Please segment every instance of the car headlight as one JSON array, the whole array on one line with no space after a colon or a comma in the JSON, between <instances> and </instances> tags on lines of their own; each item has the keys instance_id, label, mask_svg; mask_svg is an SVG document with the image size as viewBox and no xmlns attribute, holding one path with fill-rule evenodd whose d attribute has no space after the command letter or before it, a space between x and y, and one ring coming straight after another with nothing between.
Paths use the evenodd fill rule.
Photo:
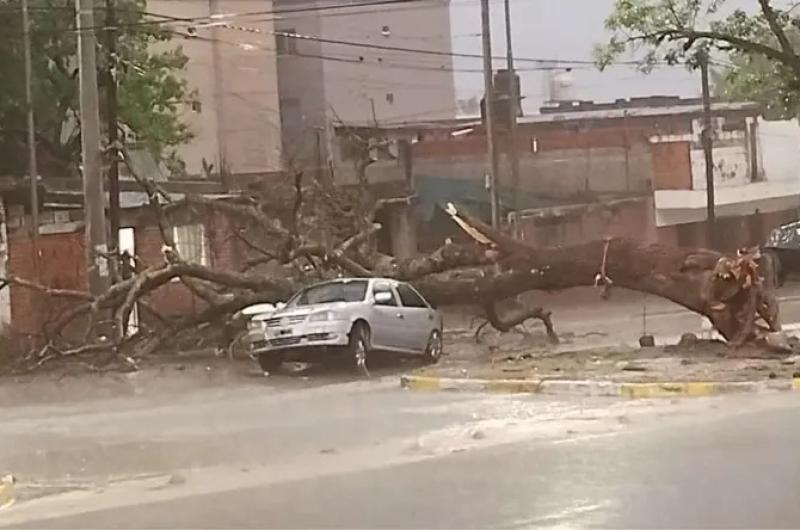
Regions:
<instances>
[{"instance_id":1,"label":"car headlight","mask_svg":"<svg viewBox=\"0 0 800 530\"><path fill-rule=\"evenodd\" d=\"M250 320L247 325L248 331L262 331L264 328L264 322L261 320Z\"/></svg>"},{"instance_id":2,"label":"car headlight","mask_svg":"<svg viewBox=\"0 0 800 530\"><path fill-rule=\"evenodd\" d=\"M337 314L331 311L321 311L323 312L314 313L310 315L309 320L310 322L314 322L333 321L338 319L339 317Z\"/></svg>"}]
</instances>

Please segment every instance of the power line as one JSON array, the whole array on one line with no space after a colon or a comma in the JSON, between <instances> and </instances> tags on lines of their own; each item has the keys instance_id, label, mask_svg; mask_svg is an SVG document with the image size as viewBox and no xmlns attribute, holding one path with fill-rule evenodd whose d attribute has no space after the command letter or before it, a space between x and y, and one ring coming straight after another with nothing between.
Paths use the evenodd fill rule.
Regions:
<instances>
[{"instance_id":1,"label":"power line","mask_svg":"<svg viewBox=\"0 0 800 530\"><path fill-rule=\"evenodd\" d=\"M144 15L164 18L160 21L143 21L126 24L118 24L115 29L124 27L149 26L173 23L196 24L203 28L218 27L252 33L257 33L335 45L395 52L454 58L483 59L483 55L477 54L368 43L326 38L319 36L280 31L267 31L252 27L230 24L222 21L234 18L265 15L269 14L298 13L369 6L382 6L423 2L428 0L366 0L362 2L345 4L334 4L286 9L213 15L200 17L178 17L148 12L140 12ZM517 62L544 64L584 65L594 67L596 63L592 60L518 57ZM640 66L638 61L619 61L615 65ZM185 37L196 37L196 28L190 26ZM106 26L96 26L84 29L110 29ZM491 60L502 61L505 57L495 56ZM171 28L164 28L175 33L180 33ZM76 31L74 28L66 31ZM551 69L561 69L556 66Z\"/></svg>"},{"instance_id":2,"label":"power line","mask_svg":"<svg viewBox=\"0 0 800 530\"><path fill-rule=\"evenodd\" d=\"M400 63L385 60L378 62L366 62L363 58L343 56L338 57L329 55L301 53L296 53L289 55L281 55L286 57L323 60L353 64L359 64L370 67L390 68L410 70L450 73L471 73L480 74L483 70L477 69L451 67ZM196 35L173 31L174 34L186 39L224 44L244 49L253 48L278 55L275 48L266 47L263 43L233 41L217 38ZM564 67L548 66L517 68L517 71L527 72L564 70ZM572 68L590 69L594 67L587 64Z\"/></svg>"},{"instance_id":3,"label":"power line","mask_svg":"<svg viewBox=\"0 0 800 530\"><path fill-rule=\"evenodd\" d=\"M249 12L221 13L194 17L181 17L136 10L128 10L128 12L158 18L162 20L146 20L135 22L116 24L113 29L119 29L130 27L158 26L163 24L178 23L190 24L211 23L216 21L252 17L315 12L363 7L371 7L424 2L430 0L363 0L365 1L340 4L316 5L299 8L265 10ZM111 28L106 24L79 28L70 28L58 31L50 32L51 34L64 33L75 33L83 31L103 31ZM14 34L14 36L21 36L21 34Z\"/></svg>"},{"instance_id":4,"label":"power line","mask_svg":"<svg viewBox=\"0 0 800 530\"><path fill-rule=\"evenodd\" d=\"M265 34L294 39L359 48L443 57L456 58L483 59L482 55L469 53L426 49L368 43L333 39L317 36L276 30L270 31L252 27L222 23L214 23L212 27L217 27L250 33ZM536 58L522 57L515 60L521 62L551 65L555 63L567 65L579 65L595 67L596 62L591 60L543 58ZM614 65L639 66L640 62L632 61L619 61ZM492 60L501 61L506 59L500 56L493 56ZM565 67L549 66L549 69L563 69ZM187 37L194 37L194 33L188 33Z\"/></svg>"}]
</instances>

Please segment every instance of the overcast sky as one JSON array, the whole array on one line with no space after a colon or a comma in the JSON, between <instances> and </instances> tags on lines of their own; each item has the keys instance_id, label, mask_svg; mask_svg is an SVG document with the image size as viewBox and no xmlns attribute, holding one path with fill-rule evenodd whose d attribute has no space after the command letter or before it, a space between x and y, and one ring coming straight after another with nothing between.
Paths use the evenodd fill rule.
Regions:
<instances>
[{"instance_id":1,"label":"overcast sky","mask_svg":"<svg viewBox=\"0 0 800 530\"><path fill-rule=\"evenodd\" d=\"M590 60L594 44L607 40L604 20L611 11L615 0L511 0L513 43L515 56L559 60ZM574 93L577 98L599 101L612 101L617 98L654 95L678 95L684 97L696 97L700 95L699 74L694 74L681 67L659 69L648 75L641 74L632 67L616 67L601 73L593 67L575 67L571 74L574 79ZM480 24L480 3L475 0L451 0L451 29L454 52L481 53ZM535 113L545 98L546 81L543 72L520 72L526 113ZM503 0L491 0L493 55L505 56ZM457 97L464 99L482 94L482 75L470 73L456 73ZM457 68L481 68L481 60L457 59L453 65ZM517 68L536 67L533 63L517 62ZM505 63L497 63L494 68L503 67Z\"/></svg>"}]
</instances>

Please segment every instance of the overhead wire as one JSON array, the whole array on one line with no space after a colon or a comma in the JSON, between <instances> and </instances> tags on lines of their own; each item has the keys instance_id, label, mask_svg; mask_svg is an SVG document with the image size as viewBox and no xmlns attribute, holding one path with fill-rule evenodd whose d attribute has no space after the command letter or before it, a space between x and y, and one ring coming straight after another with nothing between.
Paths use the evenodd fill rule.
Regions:
<instances>
[{"instance_id":1,"label":"overhead wire","mask_svg":"<svg viewBox=\"0 0 800 530\"><path fill-rule=\"evenodd\" d=\"M320 36L281 31L269 31L241 25L229 24L225 20L268 14L295 13L369 6L382 6L425 2L430 0L364 0L366 1L343 4L330 4L296 8L236 13L226 13L197 17L181 17L142 11L143 15L163 18L163 20L151 20L113 25L115 30L127 27L162 25L173 23L190 24L187 28L187 37L191 37L198 28L220 27L254 33L267 33L277 36L341 46L432 56L481 60L483 56L479 54L408 47L327 38ZM540 64L582 65L595 67L595 61L588 59L566 59L518 57L516 62ZM639 61L618 61L614 65L639 66ZM111 29L111 26L103 25L80 30L100 30ZM495 55L492 59L496 61L504 61L505 57ZM62 31L77 32L76 27ZM177 31L172 28L167 27L162 29Z\"/></svg>"}]
</instances>

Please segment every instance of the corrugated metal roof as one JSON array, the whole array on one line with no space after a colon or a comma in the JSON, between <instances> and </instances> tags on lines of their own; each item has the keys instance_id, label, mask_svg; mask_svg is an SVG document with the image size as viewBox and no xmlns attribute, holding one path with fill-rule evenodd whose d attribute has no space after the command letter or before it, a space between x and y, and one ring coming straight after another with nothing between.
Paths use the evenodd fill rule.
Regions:
<instances>
[{"instance_id":1,"label":"corrugated metal roof","mask_svg":"<svg viewBox=\"0 0 800 530\"><path fill-rule=\"evenodd\" d=\"M666 116L673 115L698 115L703 113L703 105L675 105L669 106L637 107L595 110L585 110L572 112L550 113L523 117L518 120L518 124L535 123L545 123L567 121L601 119L616 119L630 117ZM717 113L722 112L751 111L756 115L760 110L760 105L753 103L714 103L711 111Z\"/></svg>"},{"instance_id":2,"label":"corrugated metal roof","mask_svg":"<svg viewBox=\"0 0 800 530\"><path fill-rule=\"evenodd\" d=\"M523 116L517 120L520 125L532 124L604 119L618 119L622 118L679 115L700 115L703 110L702 104L680 104L675 105L609 108L594 110L578 110L571 112L553 112ZM418 130L454 130L483 125L479 115L452 120L414 121L387 124L376 129L387 131ZM761 108L758 104L750 102L714 102L712 106L712 112L716 113L725 112L748 111L756 115L761 112ZM364 126L360 128L356 127L349 127L353 129L374 130L375 127Z\"/></svg>"}]
</instances>

